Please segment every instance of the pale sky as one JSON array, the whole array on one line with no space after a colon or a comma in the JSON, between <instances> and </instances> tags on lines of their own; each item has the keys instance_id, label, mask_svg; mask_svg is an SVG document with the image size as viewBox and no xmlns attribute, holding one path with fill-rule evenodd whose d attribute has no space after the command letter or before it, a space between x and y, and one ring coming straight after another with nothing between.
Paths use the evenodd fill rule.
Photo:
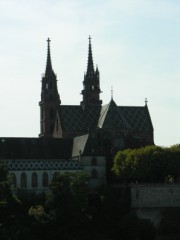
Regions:
<instances>
[{"instance_id":1,"label":"pale sky","mask_svg":"<svg viewBox=\"0 0 180 240\"><path fill-rule=\"evenodd\" d=\"M87 67L88 45L88 36L91 34L94 66L98 65L100 73L101 98L104 104L109 103L111 96L111 85L114 90L113 98L117 105L124 106L143 106L146 97L148 101L148 105L154 129L154 136L155 144L162 146L168 146L180 143L180 0L0 0L0 80L1 84L0 91L0 137L37 137L40 129L40 110L38 104L40 100L41 84L41 76L45 71L47 48L47 38L51 38L51 55L53 68L58 77L58 88L62 104L79 104L82 99L81 95L83 76Z\"/></svg>"}]
</instances>

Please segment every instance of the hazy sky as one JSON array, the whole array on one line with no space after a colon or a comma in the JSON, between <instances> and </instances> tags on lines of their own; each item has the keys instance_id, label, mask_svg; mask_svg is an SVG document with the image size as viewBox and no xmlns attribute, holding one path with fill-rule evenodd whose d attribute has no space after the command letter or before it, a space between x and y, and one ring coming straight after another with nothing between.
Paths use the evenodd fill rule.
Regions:
<instances>
[{"instance_id":1,"label":"hazy sky","mask_svg":"<svg viewBox=\"0 0 180 240\"><path fill-rule=\"evenodd\" d=\"M111 85L114 90L114 100L118 105L127 106L143 106L146 97L148 101L148 105L154 128L155 145L167 146L180 143L180 0L174 0L0 0L0 101L0 137L38 137L40 127L39 118L40 112L38 104L40 100L41 84L41 76L45 70L47 50L47 38L51 38L51 54L53 68L58 78L58 88L62 104L79 104L82 99L81 95L83 76L87 67L88 45L88 36L91 34L94 64L98 65L100 73L101 97L104 104L109 103L111 96Z\"/></svg>"}]
</instances>

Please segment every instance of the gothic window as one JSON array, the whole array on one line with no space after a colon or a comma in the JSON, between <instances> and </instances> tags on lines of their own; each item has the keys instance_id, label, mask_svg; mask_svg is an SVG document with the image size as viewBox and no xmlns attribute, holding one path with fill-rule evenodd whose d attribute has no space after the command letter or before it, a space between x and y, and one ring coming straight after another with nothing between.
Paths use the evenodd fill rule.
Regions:
<instances>
[{"instance_id":1,"label":"gothic window","mask_svg":"<svg viewBox=\"0 0 180 240\"><path fill-rule=\"evenodd\" d=\"M48 173L47 172L43 172L42 179L43 188L44 187L48 187L49 182L48 177Z\"/></svg>"},{"instance_id":2,"label":"gothic window","mask_svg":"<svg viewBox=\"0 0 180 240\"><path fill-rule=\"evenodd\" d=\"M33 172L32 175L32 180L31 178L32 182L32 186L33 188L38 186L38 178L37 173Z\"/></svg>"},{"instance_id":3,"label":"gothic window","mask_svg":"<svg viewBox=\"0 0 180 240\"><path fill-rule=\"evenodd\" d=\"M94 168L91 172L91 177L94 179L96 179L98 175L97 172L96 168L95 170Z\"/></svg>"},{"instance_id":4,"label":"gothic window","mask_svg":"<svg viewBox=\"0 0 180 240\"><path fill-rule=\"evenodd\" d=\"M54 117L54 111L52 106L50 109L50 119L53 119Z\"/></svg>"},{"instance_id":5,"label":"gothic window","mask_svg":"<svg viewBox=\"0 0 180 240\"><path fill-rule=\"evenodd\" d=\"M27 178L26 173L22 172L24 173L21 173L21 188L26 188L27 186Z\"/></svg>"},{"instance_id":6,"label":"gothic window","mask_svg":"<svg viewBox=\"0 0 180 240\"><path fill-rule=\"evenodd\" d=\"M91 165L94 166L98 165L97 164L97 160L96 157L92 157L91 161Z\"/></svg>"},{"instance_id":7,"label":"gothic window","mask_svg":"<svg viewBox=\"0 0 180 240\"><path fill-rule=\"evenodd\" d=\"M94 85L92 85L92 90L94 90Z\"/></svg>"},{"instance_id":8,"label":"gothic window","mask_svg":"<svg viewBox=\"0 0 180 240\"><path fill-rule=\"evenodd\" d=\"M10 174L10 178L11 184L14 185L12 186L16 188L17 184L16 175L13 173Z\"/></svg>"},{"instance_id":9,"label":"gothic window","mask_svg":"<svg viewBox=\"0 0 180 240\"><path fill-rule=\"evenodd\" d=\"M46 83L46 89L48 89L48 83Z\"/></svg>"}]
</instances>

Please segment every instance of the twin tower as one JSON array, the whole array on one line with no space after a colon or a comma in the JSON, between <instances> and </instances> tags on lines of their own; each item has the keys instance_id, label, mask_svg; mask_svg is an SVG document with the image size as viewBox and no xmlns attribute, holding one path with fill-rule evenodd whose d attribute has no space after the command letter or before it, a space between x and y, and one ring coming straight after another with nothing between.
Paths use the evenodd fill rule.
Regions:
<instances>
[{"instance_id":1,"label":"twin tower","mask_svg":"<svg viewBox=\"0 0 180 240\"><path fill-rule=\"evenodd\" d=\"M55 137L59 137L59 138L63 137L63 122L62 118L63 110L63 106L61 109L61 102L60 97L58 92L57 81L57 77L52 67L51 58L50 44L50 40L48 37L47 44L47 60L45 73L42 78L41 99L39 103L40 109L40 132L39 137L46 137L50 138ZM100 95L101 91L100 89L99 72L98 68L94 69L93 59L92 52L91 39L89 35L88 63L87 66L87 70L84 76L83 89L81 93L83 97L79 107L83 110L90 107L94 107L99 109L102 103L100 99ZM77 105L74 109L74 114L78 114Z\"/></svg>"}]
</instances>

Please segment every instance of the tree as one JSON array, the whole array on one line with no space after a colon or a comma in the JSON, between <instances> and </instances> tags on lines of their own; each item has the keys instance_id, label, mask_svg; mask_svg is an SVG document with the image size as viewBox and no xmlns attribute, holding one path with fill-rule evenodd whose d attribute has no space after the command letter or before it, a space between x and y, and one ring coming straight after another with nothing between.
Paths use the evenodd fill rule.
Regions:
<instances>
[{"instance_id":1,"label":"tree","mask_svg":"<svg viewBox=\"0 0 180 240\"><path fill-rule=\"evenodd\" d=\"M147 182L163 182L169 178L176 180L180 175L179 169L180 169L180 146L174 146L169 148L165 148L157 146L148 146L138 149L129 149L122 151L118 151L114 159L114 164L112 170L119 178L121 181L132 182L130 181Z\"/></svg>"},{"instance_id":2,"label":"tree","mask_svg":"<svg viewBox=\"0 0 180 240\"><path fill-rule=\"evenodd\" d=\"M57 238L61 235L61 239L76 239L76 234L78 239L80 239L79 233L82 237L85 233L85 225L88 226L89 219L87 214L88 204L87 198L89 190L88 183L89 178L87 174L80 171L75 173L69 173L59 174L54 177L50 186L50 192L47 194L46 199L44 206L40 205L30 207L29 213L34 219L34 231L40 239L53 239Z\"/></svg>"}]
</instances>

